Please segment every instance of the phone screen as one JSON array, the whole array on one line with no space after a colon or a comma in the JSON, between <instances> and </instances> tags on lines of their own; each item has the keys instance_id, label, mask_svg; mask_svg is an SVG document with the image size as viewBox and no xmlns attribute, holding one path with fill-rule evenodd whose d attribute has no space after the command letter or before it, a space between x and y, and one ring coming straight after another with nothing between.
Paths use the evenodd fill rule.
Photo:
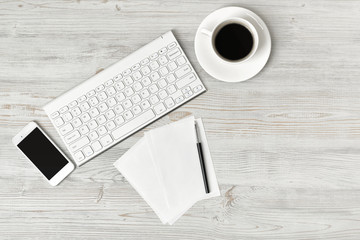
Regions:
<instances>
[{"instance_id":1,"label":"phone screen","mask_svg":"<svg viewBox=\"0 0 360 240\"><path fill-rule=\"evenodd\" d=\"M18 145L19 148L33 163L45 176L49 180L54 176L66 165L67 165L68 161L49 140L41 131L39 128L35 128L32 132L23 139Z\"/></svg>"}]
</instances>

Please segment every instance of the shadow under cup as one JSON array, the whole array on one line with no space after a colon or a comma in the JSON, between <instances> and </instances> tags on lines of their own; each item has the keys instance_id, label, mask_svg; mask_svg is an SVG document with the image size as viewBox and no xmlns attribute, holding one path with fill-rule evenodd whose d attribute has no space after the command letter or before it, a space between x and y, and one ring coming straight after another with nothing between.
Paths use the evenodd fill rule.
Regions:
<instances>
[{"instance_id":1,"label":"shadow under cup","mask_svg":"<svg viewBox=\"0 0 360 240\"><path fill-rule=\"evenodd\" d=\"M226 61L234 62L238 62L246 59L251 56L255 49L255 40L253 35L250 29L246 26L238 22L235 22L231 22L225 23L218 27L215 31L213 39L213 47L218 56Z\"/></svg>"}]
</instances>

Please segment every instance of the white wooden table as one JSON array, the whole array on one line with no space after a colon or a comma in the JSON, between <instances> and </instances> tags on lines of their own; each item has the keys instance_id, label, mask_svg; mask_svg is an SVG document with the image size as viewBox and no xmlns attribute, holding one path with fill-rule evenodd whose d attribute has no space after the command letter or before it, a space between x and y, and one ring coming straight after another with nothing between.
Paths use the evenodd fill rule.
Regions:
<instances>
[{"instance_id":1,"label":"white wooden table","mask_svg":"<svg viewBox=\"0 0 360 240\"><path fill-rule=\"evenodd\" d=\"M283 1L279 0L209 1L154 1L61 0L55 1L16 0L0 2L0 239L26 238L49 239L240 239L360 239L360 1ZM124 57L170 29L173 30L209 91L145 129L151 129L192 114L203 118L221 191L221 197L199 202L192 208L173 226L163 226L152 211L112 164L143 135L141 131L79 168L59 186L54 188L47 184L31 164L20 155L11 142L11 138L29 121L36 120L65 151L64 146L42 108L47 102L116 61ZM209 76L199 65L194 54L193 41L197 27L205 16L218 8L233 5L246 7L260 15L270 28L273 43L271 57L264 70L250 81L233 84L222 83Z\"/></svg>"}]
</instances>

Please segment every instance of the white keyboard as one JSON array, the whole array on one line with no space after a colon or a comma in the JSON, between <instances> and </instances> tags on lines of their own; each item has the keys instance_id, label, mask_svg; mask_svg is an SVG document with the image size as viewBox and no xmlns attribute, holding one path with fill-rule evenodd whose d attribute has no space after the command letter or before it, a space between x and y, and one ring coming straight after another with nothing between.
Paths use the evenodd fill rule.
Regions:
<instances>
[{"instance_id":1,"label":"white keyboard","mask_svg":"<svg viewBox=\"0 0 360 240\"><path fill-rule=\"evenodd\" d=\"M138 50L60 96L46 105L44 109L60 135L78 166L82 164L154 121L202 93L206 90L171 31L163 35Z\"/></svg>"}]
</instances>

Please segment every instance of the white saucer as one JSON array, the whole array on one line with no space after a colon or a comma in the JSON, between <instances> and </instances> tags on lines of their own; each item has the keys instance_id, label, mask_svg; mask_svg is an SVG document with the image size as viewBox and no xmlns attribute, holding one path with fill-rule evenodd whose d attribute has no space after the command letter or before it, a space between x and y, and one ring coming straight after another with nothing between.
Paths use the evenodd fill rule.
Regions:
<instances>
[{"instance_id":1,"label":"white saucer","mask_svg":"<svg viewBox=\"0 0 360 240\"><path fill-rule=\"evenodd\" d=\"M215 78L222 81L229 82L239 82L247 80L253 77L263 69L270 55L271 47L271 39L269 31L264 22L254 13L246 9L238 7L226 7L213 12L204 19L198 29L195 38L195 51L198 61L205 71ZM218 57L213 50L210 37L201 32L201 29L212 29L220 23L227 19L236 18L238 17L243 18L250 22L257 30L259 38L259 43L258 48L254 55L249 59L239 63L227 63L224 61L219 61Z\"/></svg>"}]
</instances>

